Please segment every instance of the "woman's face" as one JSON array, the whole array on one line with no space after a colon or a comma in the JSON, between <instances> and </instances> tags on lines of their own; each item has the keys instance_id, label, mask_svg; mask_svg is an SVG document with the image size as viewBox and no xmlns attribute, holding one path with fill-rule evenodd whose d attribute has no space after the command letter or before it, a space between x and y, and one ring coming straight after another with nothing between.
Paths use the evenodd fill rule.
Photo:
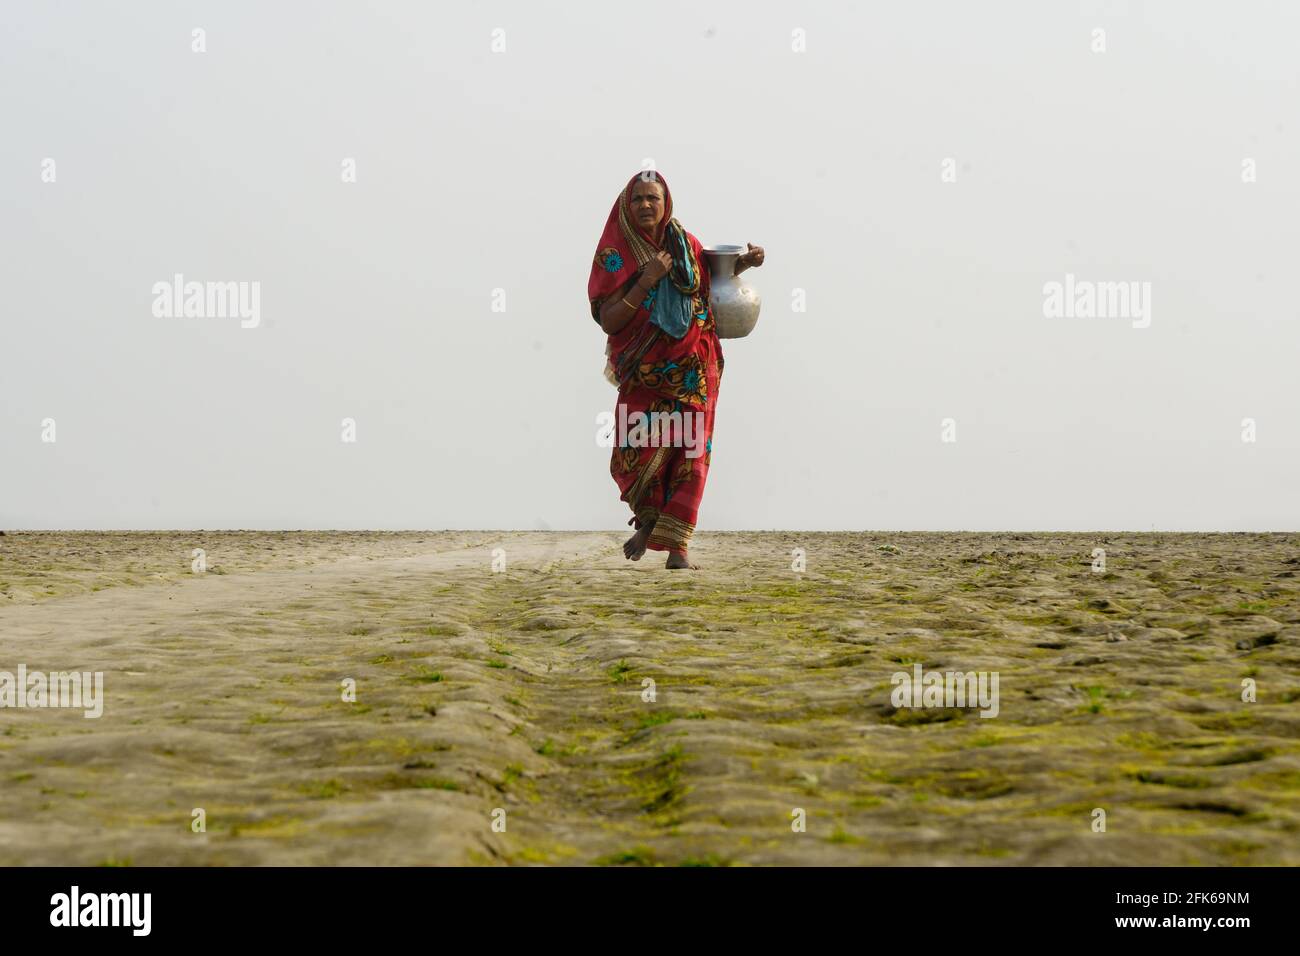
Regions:
<instances>
[{"instance_id":1,"label":"woman's face","mask_svg":"<svg viewBox=\"0 0 1300 956\"><path fill-rule=\"evenodd\" d=\"M648 182L638 180L633 186L630 202L632 215L635 222L651 236L657 235L657 229L664 216L665 206L663 186L655 179Z\"/></svg>"}]
</instances>

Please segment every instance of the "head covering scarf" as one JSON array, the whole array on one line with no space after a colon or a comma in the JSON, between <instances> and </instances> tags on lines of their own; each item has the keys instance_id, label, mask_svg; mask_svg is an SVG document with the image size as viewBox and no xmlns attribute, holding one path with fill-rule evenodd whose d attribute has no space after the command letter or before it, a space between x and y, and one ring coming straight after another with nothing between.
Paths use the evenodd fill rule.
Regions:
<instances>
[{"instance_id":1,"label":"head covering scarf","mask_svg":"<svg viewBox=\"0 0 1300 956\"><path fill-rule=\"evenodd\" d=\"M672 215L673 203L667 181L656 171L646 171L633 175L613 204L595 254L589 278L588 295L593 318L598 322L600 307L635 277L646 262L662 251L668 251L673 260L671 269L648 294L644 304L651 310L650 321L678 340L687 332L693 317L692 298L701 291L700 265L684 228ZM660 182L664 195L664 217L657 236L651 235L636 223L632 212L631 201L633 186L643 180ZM611 370L607 367L607 376L613 381Z\"/></svg>"}]
</instances>

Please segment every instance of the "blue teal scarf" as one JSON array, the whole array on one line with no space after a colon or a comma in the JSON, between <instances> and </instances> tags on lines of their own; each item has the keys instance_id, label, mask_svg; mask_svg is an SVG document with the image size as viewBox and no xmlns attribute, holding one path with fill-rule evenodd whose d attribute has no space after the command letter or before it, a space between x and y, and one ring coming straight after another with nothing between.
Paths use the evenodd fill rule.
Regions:
<instances>
[{"instance_id":1,"label":"blue teal scarf","mask_svg":"<svg viewBox=\"0 0 1300 956\"><path fill-rule=\"evenodd\" d=\"M652 300L650 321L675 339L681 339L689 329L693 317L692 300L700 289L699 265L684 231L675 219L670 221L665 238L674 263L668 272L646 296Z\"/></svg>"}]
</instances>

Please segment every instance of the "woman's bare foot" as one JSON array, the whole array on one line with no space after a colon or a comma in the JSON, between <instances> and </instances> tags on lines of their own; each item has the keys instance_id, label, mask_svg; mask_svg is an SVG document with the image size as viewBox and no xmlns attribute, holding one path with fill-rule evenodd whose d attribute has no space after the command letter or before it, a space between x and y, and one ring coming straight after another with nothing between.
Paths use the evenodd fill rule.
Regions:
<instances>
[{"instance_id":1,"label":"woman's bare foot","mask_svg":"<svg viewBox=\"0 0 1300 956\"><path fill-rule=\"evenodd\" d=\"M644 526L625 542L623 549L626 558L633 561L641 560L647 549L647 540L653 528L653 523Z\"/></svg>"},{"instance_id":2,"label":"woman's bare foot","mask_svg":"<svg viewBox=\"0 0 1300 956\"><path fill-rule=\"evenodd\" d=\"M686 554L678 554L674 552L670 552L665 567L668 569L685 569L698 570L699 566L690 562Z\"/></svg>"}]
</instances>

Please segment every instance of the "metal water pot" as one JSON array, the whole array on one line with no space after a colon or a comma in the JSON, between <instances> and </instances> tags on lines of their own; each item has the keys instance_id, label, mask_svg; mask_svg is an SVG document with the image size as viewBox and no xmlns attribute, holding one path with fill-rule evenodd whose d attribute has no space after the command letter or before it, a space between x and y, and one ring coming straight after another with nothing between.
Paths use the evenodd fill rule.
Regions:
<instances>
[{"instance_id":1,"label":"metal water pot","mask_svg":"<svg viewBox=\"0 0 1300 956\"><path fill-rule=\"evenodd\" d=\"M716 333L719 338L738 338L746 336L753 330L758 318L761 301L759 294L739 277L734 275L736 261L746 251L745 247L737 245L717 245L703 248L710 274L710 304L715 319Z\"/></svg>"}]
</instances>

